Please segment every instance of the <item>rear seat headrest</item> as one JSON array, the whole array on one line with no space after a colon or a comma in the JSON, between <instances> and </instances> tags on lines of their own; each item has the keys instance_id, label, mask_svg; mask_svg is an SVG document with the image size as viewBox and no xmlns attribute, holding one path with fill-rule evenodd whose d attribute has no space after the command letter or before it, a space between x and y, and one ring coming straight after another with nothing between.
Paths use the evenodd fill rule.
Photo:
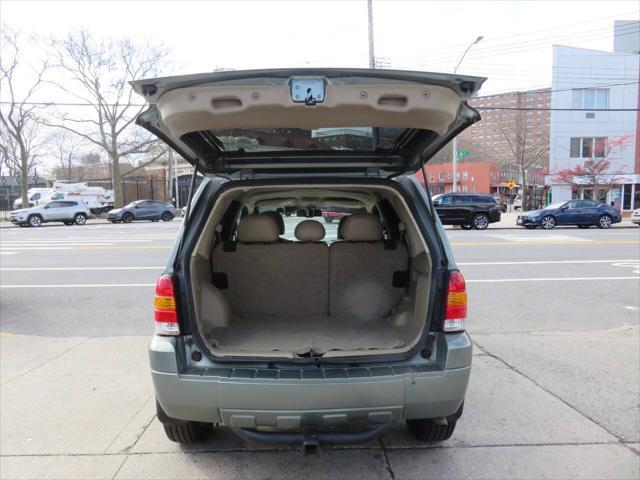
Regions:
<instances>
[{"instance_id":1,"label":"rear seat headrest","mask_svg":"<svg viewBox=\"0 0 640 480\"><path fill-rule=\"evenodd\" d=\"M372 214L364 213L366 214L354 214L348 217L345 217L342 226L342 235L345 241L379 241L383 239L383 231L381 222L379 218Z\"/></svg>"},{"instance_id":2,"label":"rear seat headrest","mask_svg":"<svg viewBox=\"0 0 640 480\"><path fill-rule=\"evenodd\" d=\"M279 228L275 219L269 215L253 214L242 218L238 226L237 237L238 241L247 243L258 242L262 243L271 242L275 242L279 237Z\"/></svg>"},{"instance_id":3,"label":"rear seat headrest","mask_svg":"<svg viewBox=\"0 0 640 480\"><path fill-rule=\"evenodd\" d=\"M324 226L320 222L313 220L304 220L297 225L294 232L296 239L302 242L313 241L320 241L324 239L326 233Z\"/></svg>"},{"instance_id":4,"label":"rear seat headrest","mask_svg":"<svg viewBox=\"0 0 640 480\"><path fill-rule=\"evenodd\" d=\"M342 230L345 221L348 216L345 216L341 217L337 227L337 238L340 239L344 239L342 232Z\"/></svg>"},{"instance_id":5,"label":"rear seat headrest","mask_svg":"<svg viewBox=\"0 0 640 480\"><path fill-rule=\"evenodd\" d=\"M279 230L279 234L282 235L285 233L285 225L284 220L281 214L275 211L266 211L261 213L261 215L271 216L276 222L278 226Z\"/></svg>"}]
</instances>

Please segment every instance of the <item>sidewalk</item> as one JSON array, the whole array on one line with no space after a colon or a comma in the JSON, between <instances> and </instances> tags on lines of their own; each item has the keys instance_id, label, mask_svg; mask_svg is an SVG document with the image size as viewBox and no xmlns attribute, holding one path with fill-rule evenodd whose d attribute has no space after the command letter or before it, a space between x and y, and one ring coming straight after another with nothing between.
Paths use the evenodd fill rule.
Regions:
<instances>
[{"instance_id":1,"label":"sidewalk","mask_svg":"<svg viewBox=\"0 0 640 480\"><path fill-rule=\"evenodd\" d=\"M167 440L156 416L154 394L150 379L146 348L149 337L58 338L0 334L1 413L0 418L0 479L178 478L227 479L284 478L351 478L374 479L446 478L639 478L638 443L624 443L566 403L480 348L476 349L465 411L453 437L439 446L413 441L402 423L390 425L380 441L357 447L326 448L321 455L307 456L274 447L256 447L244 443L227 428L214 429L208 441L194 446L181 446ZM477 341L495 341L499 336L477 336ZM638 338L635 334L624 343L626 349Z\"/></svg>"}]
</instances>

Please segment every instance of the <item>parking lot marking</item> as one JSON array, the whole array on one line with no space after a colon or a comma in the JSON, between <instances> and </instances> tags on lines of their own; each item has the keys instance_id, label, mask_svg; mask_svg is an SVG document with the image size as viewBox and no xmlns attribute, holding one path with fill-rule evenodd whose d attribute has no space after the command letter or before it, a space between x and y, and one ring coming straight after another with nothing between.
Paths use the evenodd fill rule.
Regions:
<instances>
[{"instance_id":1,"label":"parking lot marking","mask_svg":"<svg viewBox=\"0 0 640 480\"><path fill-rule=\"evenodd\" d=\"M65 271L69 270L80 271L87 270L85 271L100 270L154 270L163 269L166 267L160 266L126 266L122 267L10 267L0 268L0 271Z\"/></svg>"},{"instance_id":2,"label":"parking lot marking","mask_svg":"<svg viewBox=\"0 0 640 480\"><path fill-rule=\"evenodd\" d=\"M466 262L456 263L460 266L480 266L503 265L527 265L560 264L582 264L603 263L626 262L638 262L638 260L619 260L614 259L610 260L565 260L533 261L509 261L487 262Z\"/></svg>"},{"instance_id":3,"label":"parking lot marking","mask_svg":"<svg viewBox=\"0 0 640 480\"><path fill-rule=\"evenodd\" d=\"M561 281L581 281L604 280L640 280L640 276L634 276L630 277L553 277L531 278L517 278L495 279L465 279L466 283L500 283L523 282Z\"/></svg>"},{"instance_id":4,"label":"parking lot marking","mask_svg":"<svg viewBox=\"0 0 640 480\"><path fill-rule=\"evenodd\" d=\"M8 289L13 288L97 288L120 287L151 287L155 286L155 283L151 284L43 284L31 285L27 284L17 285L0 285L0 288Z\"/></svg>"}]
</instances>

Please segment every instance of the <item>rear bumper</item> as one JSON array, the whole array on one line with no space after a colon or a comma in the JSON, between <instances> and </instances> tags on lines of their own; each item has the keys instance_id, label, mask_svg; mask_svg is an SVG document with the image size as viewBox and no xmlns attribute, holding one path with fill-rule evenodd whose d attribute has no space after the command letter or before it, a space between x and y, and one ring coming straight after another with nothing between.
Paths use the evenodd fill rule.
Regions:
<instances>
[{"instance_id":1,"label":"rear bumper","mask_svg":"<svg viewBox=\"0 0 640 480\"><path fill-rule=\"evenodd\" d=\"M350 424L380 425L403 419L447 417L456 414L464 400L470 372L472 345L467 333L440 335L432 356L435 361L425 360L419 356L403 364L380 364L364 367L342 368L302 368L291 365L287 368L274 369L240 366L236 368L223 364L219 367L177 373L174 338L154 337L150 346L150 356L153 380L158 401L167 416L177 420L211 422L244 429L266 428L281 431L309 428L321 429Z\"/></svg>"}]
</instances>

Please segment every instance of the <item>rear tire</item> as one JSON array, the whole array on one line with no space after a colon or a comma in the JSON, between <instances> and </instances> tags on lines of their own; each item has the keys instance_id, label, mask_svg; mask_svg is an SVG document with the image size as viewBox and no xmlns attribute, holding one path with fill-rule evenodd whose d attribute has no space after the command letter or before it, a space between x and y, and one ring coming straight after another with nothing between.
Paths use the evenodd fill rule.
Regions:
<instances>
[{"instance_id":1,"label":"rear tire","mask_svg":"<svg viewBox=\"0 0 640 480\"><path fill-rule=\"evenodd\" d=\"M577 225L578 228L582 229L586 229L590 227L590 225Z\"/></svg>"},{"instance_id":2,"label":"rear tire","mask_svg":"<svg viewBox=\"0 0 640 480\"><path fill-rule=\"evenodd\" d=\"M64 221L64 224L68 226L70 226L74 224L74 221Z\"/></svg>"},{"instance_id":3,"label":"rear tire","mask_svg":"<svg viewBox=\"0 0 640 480\"><path fill-rule=\"evenodd\" d=\"M526 225L525 228L528 229L532 230L537 228L537 226L535 225Z\"/></svg>"},{"instance_id":4,"label":"rear tire","mask_svg":"<svg viewBox=\"0 0 640 480\"><path fill-rule=\"evenodd\" d=\"M167 222L172 220L173 219L173 215L169 212L163 212L163 213L160 218L161 218L162 221Z\"/></svg>"},{"instance_id":5,"label":"rear tire","mask_svg":"<svg viewBox=\"0 0 640 480\"><path fill-rule=\"evenodd\" d=\"M212 429L211 424L195 422L183 422L185 423L173 424L163 424L165 433L168 439L174 442L184 444L189 444L204 441L210 433Z\"/></svg>"},{"instance_id":6,"label":"rear tire","mask_svg":"<svg viewBox=\"0 0 640 480\"><path fill-rule=\"evenodd\" d=\"M611 228L612 224L612 220L611 216L607 215L602 215L599 219L597 224L598 228L603 229L607 229Z\"/></svg>"},{"instance_id":7,"label":"rear tire","mask_svg":"<svg viewBox=\"0 0 640 480\"><path fill-rule=\"evenodd\" d=\"M468 224L466 225L460 225L460 227L464 230L470 230L474 228L473 225Z\"/></svg>"},{"instance_id":8,"label":"rear tire","mask_svg":"<svg viewBox=\"0 0 640 480\"><path fill-rule=\"evenodd\" d=\"M477 230L482 230L486 229L489 225L489 219L487 215L482 213L475 215L472 221L473 228Z\"/></svg>"},{"instance_id":9,"label":"rear tire","mask_svg":"<svg viewBox=\"0 0 640 480\"><path fill-rule=\"evenodd\" d=\"M451 421L444 425L439 425L430 419L414 419L406 421L408 429L412 436L417 439L424 442L441 442L450 438L455 429L456 421Z\"/></svg>"},{"instance_id":10,"label":"rear tire","mask_svg":"<svg viewBox=\"0 0 640 480\"><path fill-rule=\"evenodd\" d=\"M333 218L331 217L324 217L324 221L327 223L331 223L333 222Z\"/></svg>"}]
</instances>

